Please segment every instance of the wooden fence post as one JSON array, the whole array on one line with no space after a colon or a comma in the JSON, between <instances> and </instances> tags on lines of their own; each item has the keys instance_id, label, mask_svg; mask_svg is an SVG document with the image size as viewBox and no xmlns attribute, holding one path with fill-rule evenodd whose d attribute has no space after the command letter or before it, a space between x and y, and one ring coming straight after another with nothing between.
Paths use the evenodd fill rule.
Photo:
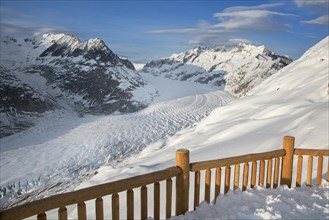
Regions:
<instances>
[{"instance_id":1,"label":"wooden fence post","mask_svg":"<svg viewBox=\"0 0 329 220\"><path fill-rule=\"evenodd\" d=\"M286 153L285 156L283 156L282 166L281 171L282 169L281 181L281 185L288 185L289 188L291 188L292 180L293 165L294 147L295 138L291 136L285 136L283 140L283 149L284 149Z\"/></svg>"},{"instance_id":2,"label":"wooden fence post","mask_svg":"<svg viewBox=\"0 0 329 220\"><path fill-rule=\"evenodd\" d=\"M185 213L188 209L189 199L189 183L190 179L189 176L190 169L189 168L190 164L189 163L189 151L186 149L178 149L176 152L176 166L180 168L182 171L176 178L176 215L180 215Z\"/></svg>"}]
</instances>

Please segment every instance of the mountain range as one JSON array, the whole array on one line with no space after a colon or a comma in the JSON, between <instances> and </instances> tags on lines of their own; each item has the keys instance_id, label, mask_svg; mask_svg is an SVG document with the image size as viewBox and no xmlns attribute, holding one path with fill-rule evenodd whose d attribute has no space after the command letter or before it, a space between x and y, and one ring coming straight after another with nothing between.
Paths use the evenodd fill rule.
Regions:
<instances>
[{"instance_id":1,"label":"mountain range","mask_svg":"<svg viewBox=\"0 0 329 220\"><path fill-rule=\"evenodd\" d=\"M243 96L254 87L276 72L292 62L292 59L287 56L277 55L269 50L266 46L258 46L241 43L235 47L227 48L204 48L198 47L182 53L173 55L167 58L151 61L145 65L142 71L156 76L160 76L176 80L186 81L190 81L198 83L211 85L227 91L232 94L238 96Z\"/></svg>"},{"instance_id":2,"label":"mountain range","mask_svg":"<svg viewBox=\"0 0 329 220\"><path fill-rule=\"evenodd\" d=\"M143 87L146 83L136 71L133 65L129 60L121 58L112 52L101 39L93 39L83 42L71 35L59 34L47 34L37 37L20 40L10 37L1 37L0 97L1 131L1 136L6 136L29 127L34 124L35 120L48 110L68 109L82 115L86 113L99 114L107 114L116 112L123 113L133 112L146 107L147 103L136 99L133 94L137 90Z\"/></svg>"},{"instance_id":3,"label":"mountain range","mask_svg":"<svg viewBox=\"0 0 329 220\"><path fill-rule=\"evenodd\" d=\"M75 64L79 68L85 64L95 62L94 69L99 58L84 58L88 51L74 58L75 49L88 48L88 41L82 42L78 40L75 44L71 42L59 49L55 47L48 50L56 41L60 35L48 35L57 39L53 42L45 36L20 41L9 37L4 37L1 46L1 127L8 122L12 112L12 120L17 119L18 112L22 114L22 123L30 122L37 124L26 131L1 138L1 149L0 208L13 206L52 195L104 183L166 168L175 163L173 154L178 147L188 148L192 153L192 160L206 160L243 154L277 150L281 145L281 138L286 135L296 136L296 146L302 148L327 149L328 142L328 36L311 48L300 58L277 72L260 83L239 99L225 91L225 86L206 85L183 81L173 80L145 72L137 72L130 68L132 74L136 74L143 84L130 92L134 100L141 100L136 97L153 97L151 84L158 88L158 98L162 98L167 90L173 94L182 92L181 96L173 96L158 103L153 102L145 109L132 114L110 115L105 117L102 112L85 109L76 107L70 96L79 100L80 95L63 89L60 78L73 73L69 72L53 73L56 80L48 82L48 78L38 73L22 72L32 65L41 66L47 64L53 68L65 68L65 61L62 67L62 59ZM106 65L125 68L121 62L114 64L107 58ZM199 87L211 88L211 91L195 92ZM63 117L58 117L54 113L63 111ZM261 48L250 45L240 45L240 47ZM74 209L70 214L70 218L76 218ZM77 117L77 113L82 115L89 113L84 117ZM305 169L301 177L306 180ZM81 77L77 77L76 83L80 82ZM240 63L232 58L230 62ZM95 117L89 114L103 114ZM282 61L284 56L276 58ZM29 104L29 99L36 100ZM203 50L214 50L209 47ZM303 166L307 167L307 159ZM183 89L189 92L182 93Z\"/></svg>"},{"instance_id":4,"label":"mountain range","mask_svg":"<svg viewBox=\"0 0 329 220\"><path fill-rule=\"evenodd\" d=\"M85 114L106 114L135 112L146 107L159 94L156 88L147 85L147 83L135 69L133 64L127 59L122 58L117 55L100 39L90 39L86 41L81 41L74 36L63 34L46 34L20 40L6 36L1 36L0 95L0 113L1 117L0 132L0 137L8 136L12 134L26 129L32 126L49 111L63 110L72 112L81 116ZM243 96L256 85L288 64L293 61L288 57L277 55L271 52L264 46L257 47L253 45L240 44L232 48L203 48L199 47L180 54L175 54L167 58L149 61L140 72L176 80L189 81L208 85L227 91L236 96Z\"/></svg>"}]
</instances>

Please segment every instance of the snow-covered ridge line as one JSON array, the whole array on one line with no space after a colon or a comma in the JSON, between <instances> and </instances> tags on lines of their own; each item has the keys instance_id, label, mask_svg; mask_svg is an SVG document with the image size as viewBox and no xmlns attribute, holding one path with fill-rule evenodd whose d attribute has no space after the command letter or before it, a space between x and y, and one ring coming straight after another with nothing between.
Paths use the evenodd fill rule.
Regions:
<instances>
[{"instance_id":1,"label":"snow-covered ridge line","mask_svg":"<svg viewBox=\"0 0 329 220\"><path fill-rule=\"evenodd\" d=\"M179 54L174 54L170 57L151 61L146 64L141 71L147 73L157 76L161 76L177 80L197 82L203 84L208 84L227 91L236 96L243 96L255 86L259 84L265 79L293 61L289 57L277 55L270 51L264 46L256 46L249 44L242 44L231 48L218 48L198 47Z\"/></svg>"},{"instance_id":2,"label":"snow-covered ridge line","mask_svg":"<svg viewBox=\"0 0 329 220\"><path fill-rule=\"evenodd\" d=\"M117 65L122 63L129 64L128 68L135 69L128 59L122 59L111 51L105 43L104 41L98 38L93 39L89 39L83 42L76 37L72 35L58 34L60 35L48 34L44 34L43 37L43 43L47 42L48 44L51 39L52 45L43 52L40 57L50 56L48 55L57 56L62 56L77 57L82 55L91 58L105 62L109 62L113 65ZM96 50L98 54L93 54ZM59 48L58 45L62 45ZM64 54L64 50L66 50ZM83 54L87 52L87 54ZM102 53L99 52L102 51Z\"/></svg>"},{"instance_id":3,"label":"snow-covered ridge line","mask_svg":"<svg viewBox=\"0 0 329 220\"><path fill-rule=\"evenodd\" d=\"M132 63L126 59L122 59L111 51L103 41L97 38L82 42L77 38L71 35L61 34L44 34L44 35L20 40L10 37L1 37L1 48L0 53L1 63L0 76L1 80L0 87L1 120L0 129L0 137L7 136L26 129L34 125L46 112L60 109L75 112L80 115L89 114L105 114L134 112L146 107L156 95L157 90L149 85L146 89L146 83L136 71ZM32 97L30 94L37 94Z\"/></svg>"}]
</instances>

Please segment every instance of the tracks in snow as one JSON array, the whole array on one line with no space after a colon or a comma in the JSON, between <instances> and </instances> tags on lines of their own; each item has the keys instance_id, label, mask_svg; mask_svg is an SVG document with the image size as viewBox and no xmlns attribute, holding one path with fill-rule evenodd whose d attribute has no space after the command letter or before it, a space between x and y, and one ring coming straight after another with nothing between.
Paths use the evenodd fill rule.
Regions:
<instances>
[{"instance_id":1,"label":"tracks in snow","mask_svg":"<svg viewBox=\"0 0 329 220\"><path fill-rule=\"evenodd\" d=\"M181 129L192 126L210 113L215 108L225 105L234 98L225 92L219 91L204 94L191 96L152 105L141 111L134 113L125 115L101 117L93 122L83 124L73 129L64 135L38 145L24 146L20 148L1 153L1 170L2 174L1 183L1 191L9 196L17 194L18 191L27 191L36 190L42 186L54 184L83 176L101 166L139 152L148 145L173 135ZM63 187L62 191L67 191L68 187ZM49 195L49 191L44 194Z\"/></svg>"}]
</instances>

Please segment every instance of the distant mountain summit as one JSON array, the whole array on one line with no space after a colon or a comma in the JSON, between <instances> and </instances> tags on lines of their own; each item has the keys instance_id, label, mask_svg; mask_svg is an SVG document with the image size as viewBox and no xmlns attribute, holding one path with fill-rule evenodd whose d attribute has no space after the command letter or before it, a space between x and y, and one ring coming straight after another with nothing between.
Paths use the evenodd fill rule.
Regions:
<instances>
[{"instance_id":1,"label":"distant mountain summit","mask_svg":"<svg viewBox=\"0 0 329 220\"><path fill-rule=\"evenodd\" d=\"M209 84L223 89L237 96L243 96L255 86L259 84L264 80L285 66L291 63L293 60L286 56L277 55L268 50L265 46L256 46L248 44L240 44L237 46L229 49L221 48L204 48L198 47L183 53L173 55L167 58L151 61L145 65L142 71L156 76L160 76L172 79L184 81L190 81L205 84Z\"/></svg>"},{"instance_id":2,"label":"distant mountain summit","mask_svg":"<svg viewBox=\"0 0 329 220\"><path fill-rule=\"evenodd\" d=\"M116 112L126 113L136 111L148 105L133 94L144 87L146 83L135 70L134 66L129 60L121 58L111 51L103 41L97 38L88 40L83 42L71 35L61 34L46 34L41 36L20 40L10 37L1 37L0 93L1 137L31 126L39 115L49 110L60 109L70 109L81 114L87 113L98 114L106 114ZM146 94L152 97L152 92Z\"/></svg>"},{"instance_id":3,"label":"distant mountain summit","mask_svg":"<svg viewBox=\"0 0 329 220\"><path fill-rule=\"evenodd\" d=\"M133 64L129 61L125 59L122 59L111 51L107 46L101 39L97 38L88 40L84 42L79 41L76 37L69 35L60 34L59 36L51 34L48 34L44 37L52 39L51 41L53 44L49 47L41 54L40 54L39 58L50 57L48 56L57 57L68 57L73 58L80 57L86 60L94 60L98 63L103 63L107 65L117 66L118 65L122 66L123 65L130 69L135 70Z\"/></svg>"}]
</instances>

